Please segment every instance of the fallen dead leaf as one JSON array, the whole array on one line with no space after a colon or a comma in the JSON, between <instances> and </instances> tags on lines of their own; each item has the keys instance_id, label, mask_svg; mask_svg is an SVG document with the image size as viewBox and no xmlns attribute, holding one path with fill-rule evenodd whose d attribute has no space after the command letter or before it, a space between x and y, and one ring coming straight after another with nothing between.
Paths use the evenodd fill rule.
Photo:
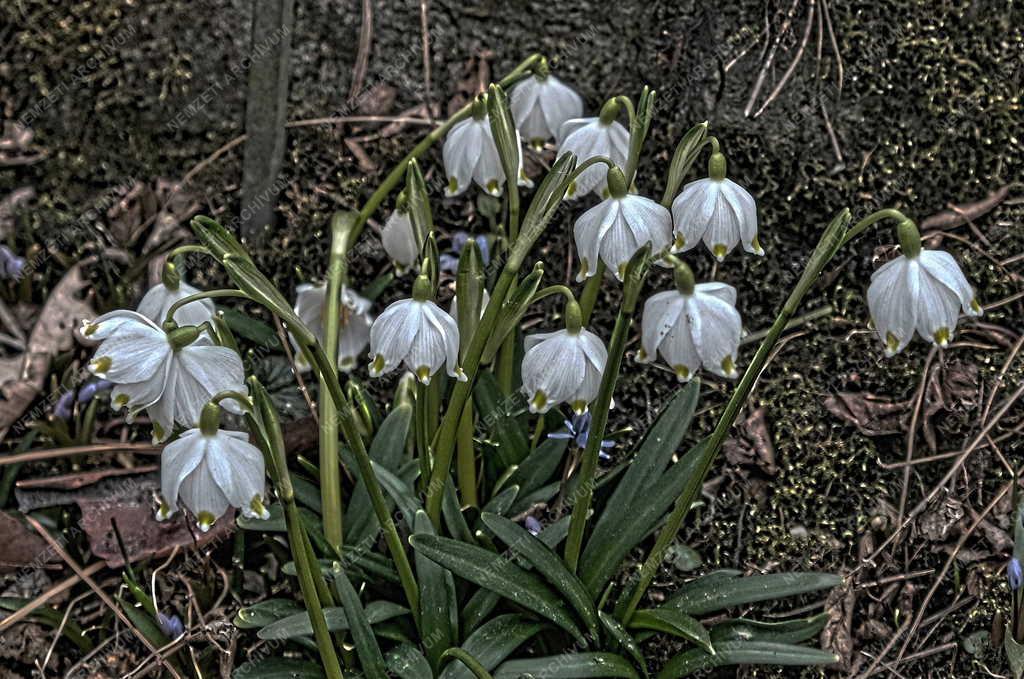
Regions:
<instances>
[{"instance_id":1,"label":"fallen dead leaf","mask_svg":"<svg viewBox=\"0 0 1024 679\"><path fill-rule=\"evenodd\" d=\"M8 573L25 567L38 568L59 560L56 554L39 535L20 519L16 513L0 512L0 545L4 545L0 563L0 573Z\"/></svg>"},{"instance_id":2,"label":"fallen dead leaf","mask_svg":"<svg viewBox=\"0 0 1024 679\"><path fill-rule=\"evenodd\" d=\"M824 405L835 416L853 425L862 433L868 436L879 436L904 432L905 425L902 420L906 414L907 406L906 402L897 402L868 393L854 392L841 392L826 398Z\"/></svg>"}]
</instances>

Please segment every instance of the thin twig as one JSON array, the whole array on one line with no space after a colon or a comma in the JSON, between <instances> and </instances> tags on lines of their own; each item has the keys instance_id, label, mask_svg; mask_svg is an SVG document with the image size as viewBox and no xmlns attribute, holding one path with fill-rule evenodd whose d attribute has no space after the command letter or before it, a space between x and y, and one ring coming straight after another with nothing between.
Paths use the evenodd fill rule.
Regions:
<instances>
[{"instance_id":1,"label":"thin twig","mask_svg":"<svg viewBox=\"0 0 1024 679\"><path fill-rule=\"evenodd\" d=\"M772 102L776 99L792 76L801 60L808 44L813 26L816 9L816 0L809 0L808 17L803 35L794 58L775 87L773 89L765 101L753 116L754 119L758 118Z\"/></svg>"},{"instance_id":2,"label":"thin twig","mask_svg":"<svg viewBox=\"0 0 1024 679\"><path fill-rule=\"evenodd\" d=\"M371 0L363 0L362 7L362 18L357 55L354 65L352 79L348 97L350 101L355 100L364 87L366 73L367 73L372 43L373 29L373 6Z\"/></svg>"},{"instance_id":3,"label":"thin twig","mask_svg":"<svg viewBox=\"0 0 1024 679\"><path fill-rule=\"evenodd\" d=\"M749 118L753 109L754 105L773 62L783 37L788 30L799 4L800 0L794 0L778 33L768 52L750 95L748 102L744 110L744 115Z\"/></svg>"},{"instance_id":4,"label":"thin twig","mask_svg":"<svg viewBox=\"0 0 1024 679\"><path fill-rule=\"evenodd\" d=\"M897 524L901 523L904 515L908 494L911 469L910 463L913 459L917 428L927 386L930 379L931 365L938 350L937 346L933 346L926 357L918 389L914 399L914 403L905 443L905 460L907 464L903 469L902 487L898 507Z\"/></svg>"},{"instance_id":5,"label":"thin twig","mask_svg":"<svg viewBox=\"0 0 1024 679\"><path fill-rule=\"evenodd\" d=\"M5 617L0 622L0 632L29 616L32 612L44 605L52 599L73 587L81 581L81 577L76 573L50 588ZM106 566L105 562L97 561L84 569L85 574L91 576Z\"/></svg>"}]
</instances>

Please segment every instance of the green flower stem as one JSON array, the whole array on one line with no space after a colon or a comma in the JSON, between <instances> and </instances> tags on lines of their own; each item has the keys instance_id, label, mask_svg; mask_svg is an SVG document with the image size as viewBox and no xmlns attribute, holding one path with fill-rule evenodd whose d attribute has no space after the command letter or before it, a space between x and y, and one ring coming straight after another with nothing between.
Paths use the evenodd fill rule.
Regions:
<instances>
[{"instance_id":1,"label":"green flower stem","mask_svg":"<svg viewBox=\"0 0 1024 679\"><path fill-rule=\"evenodd\" d=\"M355 243L369 218L383 202L387 196L403 178L409 161L420 157L435 143L439 140L457 123L471 115L473 100L460 109L446 121L423 138L392 170L363 206L349 236L349 245ZM530 74L533 66L543 57L539 54L533 54L521 63L499 82L500 87L507 88Z\"/></svg>"},{"instance_id":2,"label":"green flower stem","mask_svg":"<svg viewBox=\"0 0 1024 679\"><path fill-rule=\"evenodd\" d=\"M464 406L457 433L457 445L456 460L457 478L462 504L468 506L478 506L477 484L474 439L474 409L471 399Z\"/></svg>"},{"instance_id":3,"label":"green flower stem","mask_svg":"<svg viewBox=\"0 0 1024 679\"><path fill-rule=\"evenodd\" d=\"M832 314L834 310L831 305L826 305L791 319L784 328L784 332L811 322L820 318L828 316ZM763 340L769 333L769 329L753 332L740 340L740 346Z\"/></svg>"},{"instance_id":4,"label":"green flower stem","mask_svg":"<svg viewBox=\"0 0 1024 679\"><path fill-rule=\"evenodd\" d=\"M324 616L320 593L327 591L318 563L310 558L311 550L295 499L295 494L287 464L286 454L279 425L271 409L261 409L261 418L263 441L272 470L278 496L283 506L290 547L303 597L327 679L344 679L334 644Z\"/></svg>"},{"instance_id":5,"label":"green flower stem","mask_svg":"<svg viewBox=\"0 0 1024 679\"><path fill-rule=\"evenodd\" d=\"M209 249L206 246L198 244L186 244L173 249L167 254L166 259L171 260L182 254L193 253L199 253L213 256Z\"/></svg>"},{"instance_id":6,"label":"green flower stem","mask_svg":"<svg viewBox=\"0 0 1024 679\"><path fill-rule=\"evenodd\" d=\"M579 302L582 314L582 321L584 325L588 325L599 294L606 270L606 266L603 260L599 259L597 263L597 267L594 275L588 278L584 286Z\"/></svg>"},{"instance_id":7,"label":"green flower stem","mask_svg":"<svg viewBox=\"0 0 1024 679\"><path fill-rule=\"evenodd\" d=\"M851 241L877 222L886 219L892 219L898 221L903 221L909 219L901 211L891 208L886 208L877 211L869 215L858 222L851 228L847 232L843 238L842 246Z\"/></svg>"},{"instance_id":8,"label":"green flower stem","mask_svg":"<svg viewBox=\"0 0 1024 679\"><path fill-rule=\"evenodd\" d=\"M545 428L545 416L542 414L538 414L531 440L530 452L532 453L538 447Z\"/></svg>"},{"instance_id":9,"label":"green flower stem","mask_svg":"<svg viewBox=\"0 0 1024 679\"><path fill-rule=\"evenodd\" d=\"M338 413L337 419L342 433L357 462L362 480L366 486L375 514L381 526L389 552L393 560L411 611L419 611L419 590L407 555L386 501L360 433L353 408L343 393L335 367L335 362L330 360L322 348L315 343L304 347L309 361L323 378L329 394L334 403Z\"/></svg>"},{"instance_id":10,"label":"green flower stem","mask_svg":"<svg viewBox=\"0 0 1024 679\"><path fill-rule=\"evenodd\" d=\"M659 533L653 549L641 569L635 586L620 618L623 624L628 624L669 548L675 539L686 515L698 494L704 479L710 470L723 443L768 359L776 343L805 296L818 279L822 270L846 240L846 228L851 220L849 210L844 209L836 216L825 230L809 262L736 387L706 444L709 448L702 467L687 483L676 502L672 512Z\"/></svg>"},{"instance_id":11,"label":"green flower stem","mask_svg":"<svg viewBox=\"0 0 1024 679\"><path fill-rule=\"evenodd\" d=\"M579 484L574 492L573 507L565 550L565 562L570 572L576 572L583 541L583 534L592 502L595 478L602 441L605 435L614 388L617 380L640 290L647 274L650 245L639 250L627 267L623 289L622 300L608 349L608 356L597 398L591 407L592 417L587 443L583 453L579 475Z\"/></svg>"},{"instance_id":12,"label":"green flower stem","mask_svg":"<svg viewBox=\"0 0 1024 679\"><path fill-rule=\"evenodd\" d=\"M709 138L705 137L708 125L706 121L691 128L678 144L674 152L670 167L668 179L661 203L663 207L670 209L682 182L699 156L702 149L706 144L711 143L713 152L718 150L718 140L713 136Z\"/></svg>"},{"instance_id":13,"label":"green flower stem","mask_svg":"<svg viewBox=\"0 0 1024 679\"><path fill-rule=\"evenodd\" d=\"M549 286L537 291L531 299L531 303L537 302L551 295L560 294L564 296L567 303L576 302L575 294L566 285L557 284Z\"/></svg>"},{"instance_id":14,"label":"green flower stem","mask_svg":"<svg viewBox=\"0 0 1024 679\"><path fill-rule=\"evenodd\" d=\"M487 339L493 333L499 312L517 275L518 266L513 267L514 262L510 259L497 281L488 304L462 361L462 367L468 381L456 382L450 396L447 410L435 438L434 457L430 479L427 489L427 511L435 527L440 527L441 502L454 450L455 438L462 411L469 399Z\"/></svg>"},{"instance_id":15,"label":"green flower stem","mask_svg":"<svg viewBox=\"0 0 1024 679\"><path fill-rule=\"evenodd\" d=\"M476 679L493 679L492 676L480 662L473 656L462 648L457 647L453 647L444 651L441 656L441 660L456 659L461 662L472 672Z\"/></svg>"},{"instance_id":16,"label":"green flower stem","mask_svg":"<svg viewBox=\"0 0 1024 679\"><path fill-rule=\"evenodd\" d=\"M177 310L190 303L204 299L214 298L237 297L251 299L249 295L241 290L235 289L218 289L216 290L204 291L193 294L178 300L169 307L163 324L165 324L173 322L173 317Z\"/></svg>"},{"instance_id":17,"label":"green flower stem","mask_svg":"<svg viewBox=\"0 0 1024 679\"><path fill-rule=\"evenodd\" d=\"M324 537L336 552L341 552L343 545L343 507L341 489L341 469L339 461L339 445L337 407L333 399L323 397L328 391L322 374L320 378L319 419L319 458L321 497ZM337 357L340 337L340 307L341 289L347 278L347 257L348 245L351 241L348 235L354 223L349 213L338 212L333 215L331 221L332 239L328 265L328 277L325 295L324 326L324 350L328 357Z\"/></svg>"},{"instance_id":18,"label":"green flower stem","mask_svg":"<svg viewBox=\"0 0 1024 679\"><path fill-rule=\"evenodd\" d=\"M414 431L416 452L419 463L421 486L425 486L430 475L431 461L429 446L428 420L429 414L429 386L422 383L417 380L415 388Z\"/></svg>"},{"instance_id":19,"label":"green flower stem","mask_svg":"<svg viewBox=\"0 0 1024 679\"><path fill-rule=\"evenodd\" d=\"M518 186L518 177L506 177L506 182L508 193L508 214L509 226L508 230L509 238L509 242L514 242L518 236L519 231L520 211L520 198Z\"/></svg>"}]
</instances>

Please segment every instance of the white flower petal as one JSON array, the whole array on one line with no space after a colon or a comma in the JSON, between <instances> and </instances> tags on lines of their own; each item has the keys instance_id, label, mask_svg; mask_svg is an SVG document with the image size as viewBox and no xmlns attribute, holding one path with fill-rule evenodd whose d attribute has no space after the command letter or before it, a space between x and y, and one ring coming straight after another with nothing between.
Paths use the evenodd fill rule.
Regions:
<instances>
[{"instance_id":1,"label":"white flower petal","mask_svg":"<svg viewBox=\"0 0 1024 679\"><path fill-rule=\"evenodd\" d=\"M911 341L917 322L917 311L913 300L916 293L916 275L910 271L909 261L905 256L900 256L879 268L873 275L867 294L868 309L875 324L878 335L890 356L902 350ZM911 287L912 280L915 284Z\"/></svg>"},{"instance_id":2,"label":"white flower petal","mask_svg":"<svg viewBox=\"0 0 1024 679\"><path fill-rule=\"evenodd\" d=\"M412 223L408 213L396 209L389 215L381 232L381 241L387 255L404 268L410 268L416 265L420 253ZM466 186L472 173L459 177L460 184Z\"/></svg>"},{"instance_id":3,"label":"white flower petal","mask_svg":"<svg viewBox=\"0 0 1024 679\"><path fill-rule=\"evenodd\" d=\"M929 274L918 261L917 268L919 279L919 297L916 305L918 309L916 329L923 338L933 343L945 344L951 339L957 324L960 304L957 292L947 287L937 279Z\"/></svg>"},{"instance_id":4,"label":"white flower petal","mask_svg":"<svg viewBox=\"0 0 1024 679\"><path fill-rule=\"evenodd\" d=\"M162 325L171 306L178 301L199 292L199 290L181 281L177 290L170 290L162 283L155 285L149 289L140 302L137 308L138 313L148 318L158 325ZM174 320L179 326L193 325L197 326L211 320L216 312L212 299L203 299L191 302L175 311Z\"/></svg>"},{"instance_id":5,"label":"white flower petal","mask_svg":"<svg viewBox=\"0 0 1024 679\"><path fill-rule=\"evenodd\" d=\"M563 123L571 119L579 118L583 111L583 100L573 89L554 76L549 76L543 86L539 101L539 106L543 112L543 116L549 132L545 139L555 135Z\"/></svg>"},{"instance_id":6,"label":"white flower petal","mask_svg":"<svg viewBox=\"0 0 1024 679\"><path fill-rule=\"evenodd\" d=\"M936 250L922 250L918 258L925 271L943 285L954 292L958 296L963 312L968 315L977 316L981 314L981 309L977 304L974 291L964 275L960 267L953 256L947 252Z\"/></svg>"},{"instance_id":7,"label":"white flower petal","mask_svg":"<svg viewBox=\"0 0 1024 679\"><path fill-rule=\"evenodd\" d=\"M174 419L187 428L196 424L203 408L213 395L223 391L234 391L246 393L244 370L240 357L230 348L218 346L198 346L194 344L183 348L177 352L172 370L176 370L177 377L174 396ZM232 398L222 402L222 407L238 412L238 406Z\"/></svg>"},{"instance_id":8,"label":"white flower petal","mask_svg":"<svg viewBox=\"0 0 1024 679\"><path fill-rule=\"evenodd\" d=\"M688 301L687 311L692 333L692 337L703 367L723 377L733 377L735 373L735 362L742 329L741 319L737 310L731 305L714 295L707 295L695 292ZM728 364L722 364L728 358Z\"/></svg>"},{"instance_id":9,"label":"white flower petal","mask_svg":"<svg viewBox=\"0 0 1024 679\"><path fill-rule=\"evenodd\" d=\"M373 376L389 372L397 367L406 357L420 329L421 319L421 303L408 299L397 301L388 306L373 323L370 330L370 354L375 364L378 357L382 358L383 364L370 370Z\"/></svg>"},{"instance_id":10,"label":"white flower petal","mask_svg":"<svg viewBox=\"0 0 1024 679\"><path fill-rule=\"evenodd\" d=\"M135 318L124 320L116 319L117 326L98 347L88 367L93 374L116 383L134 383L146 381L154 375L170 354L171 348L165 332L140 315L135 314ZM106 331L108 327L102 327L100 331Z\"/></svg>"},{"instance_id":11,"label":"white flower petal","mask_svg":"<svg viewBox=\"0 0 1024 679\"><path fill-rule=\"evenodd\" d=\"M726 178L722 183L722 193L737 219L740 238L741 243L746 251L757 255L763 255L764 251L759 245L755 245L758 233L758 227L756 205L752 196L742 187L731 180Z\"/></svg>"},{"instance_id":12,"label":"white flower petal","mask_svg":"<svg viewBox=\"0 0 1024 679\"><path fill-rule=\"evenodd\" d=\"M184 479L190 475L202 461L204 454L204 447L196 439L201 437L198 430L194 429L184 433L180 438L164 447L161 456L161 494L165 502L173 508L177 505L179 489Z\"/></svg>"},{"instance_id":13,"label":"white flower petal","mask_svg":"<svg viewBox=\"0 0 1024 679\"><path fill-rule=\"evenodd\" d=\"M214 519L221 517L232 505L214 478L204 451L203 458L197 467L184 479L179 488L179 495L182 501L189 510L198 517L203 514L207 514ZM200 519L200 527L205 531L210 527Z\"/></svg>"},{"instance_id":14,"label":"white flower petal","mask_svg":"<svg viewBox=\"0 0 1024 679\"><path fill-rule=\"evenodd\" d=\"M556 404L569 401L578 392L586 377L586 358L577 336L570 335L566 330L553 333L545 339L536 343L525 353L522 365L523 388L531 402L530 407L532 412L546 412ZM543 395L543 400L537 401L538 394Z\"/></svg>"},{"instance_id":15,"label":"white flower petal","mask_svg":"<svg viewBox=\"0 0 1024 679\"><path fill-rule=\"evenodd\" d=\"M447 136L442 150L443 162L449 182L445 190L445 196L452 196L460 194L468 188L472 179L480 146L480 129L475 120L471 118L462 121L453 126Z\"/></svg>"},{"instance_id":16,"label":"white flower petal","mask_svg":"<svg viewBox=\"0 0 1024 679\"><path fill-rule=\"evenodd\" d=\"M229 432L218 431L216 435L207 438L206 457L207 464L215 481L232 506L242 508L243 514L254 516L251 506L253 499L263 497L266 483L264 458L260 450L246 441L235 437L225 436Z\"/></svg>"}]
</instances>

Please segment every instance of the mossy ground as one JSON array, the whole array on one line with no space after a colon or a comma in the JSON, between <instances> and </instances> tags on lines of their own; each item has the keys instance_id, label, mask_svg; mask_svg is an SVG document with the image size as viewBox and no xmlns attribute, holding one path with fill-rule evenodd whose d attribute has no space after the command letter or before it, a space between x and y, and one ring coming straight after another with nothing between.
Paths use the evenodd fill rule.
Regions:
<instances>
[{"instance_id":1,"label":"mossy ground","mask_svg":"<svg viewBox=\"0 0 1024 679\"><path fill-rule=\"evenodd\" d=\"M839 61L826 36L819 61L815 33L793 78L763 115L752 121L742 113L761 64L767 24L773 38L789 3L734 2L572 3L533 2L431 3L433 99L445 109L486 52L492 74L502 74L535 49L552 56L555 71L583 94L591 112L613 93L637 94L645 83L660 91L659 109L639 172L638 189L659 196L674 141L692 124L708 119L729 158L730 175L755 191L766 258L733 255L717 269L717 278L736 285L746 328L760 330L771 322L828 219L843 206L861 216L880 206L897 206L920 218L1021 178L1024 15L1014 2L898 1L829 3L844 71L841 92L836 86ZM245 82L230 80L226 68L245 52L249 22L247 2L177 0L68 2L55 12L42 3L13 0L0 9L0 94L4 117L18 119L55 91L60 95L31 121L37 143L50 153L45 162L0 171L0 192L33 185L39 195L8 244L22 252L76 220L110 187L134 179L177 178L240 132ZM686 537L708 564L771 571L801 569L848 570L857 563L858 544L874 518L898 499L903 475L877 463L903 459L902 436L866 438L828 412L823 401L836 391L864 391L905 401L916 390L927 347L919 342L887 361L869 332L864 297L875 247L894 242L889 228L871 231L841 256L803 309L831 304L835 312L781 348L758 383L751 406L764 406L780 471L766 483L752 484L722 463L711 475L726 474L715 498ZM421 132L418 127L363 145L380 172L366 173L342 141L348 130L311 128L291 131L280 202L281 226L254 255L289 295L297 282L321 277L326 265L326 223L335 209L355 207ZM298 3L289 119L315 118L343 110L350 83L360 17L353 3ZM422 101L418 3L377 4L367 84L383 83L396 90L391 115ZM979 244L965 227L956 231L982 248L946 239L985 303L1007 298L1020 288L997 262L1024 251L1023 208L1006 202L977 224L992 245ZM939 611L952 601L972 570L989 582L978 602L946 618L932 638L935 644L989 628L1007 596L992 559L960 566L948 576L928 610ZM673 386L667 374L626 363L614 424L643 428ZM206 213L229 216L237 209L241 151L236 148L201 172L188 188ZM997 652L974 656L958 650L900 667L901 676L975 676L982 668L1006 672ZM1008 477L988 451L973 456L961 499L979 510ZM568 278L572 210L561 211L541 249L550 279ZM986 396L1007 353L966 346L938 359L976 364ZM947 414L940 425L941 450L957 449L977 430L976 411ZM463 198L434 205L441 229L480 228L483 221ZM760 106L784 70L802 33L806 7L801 7L758 101ZM916 467L909 496L914 504L947 469L945 462ZM947 554L912 536L907 548L917 568L940 567ZM725 387L708 381L696 430L710 431ZM1024 331L1020 300L990 312L985 321ZM610 285L597 305L594 326L611 328L618 293ZM206 91L214 96L176 129L170 122ZM385 263L372 249L354 272L368 277ZM824 100L844 161L837 161L821 110ZM698 279L711 275L711 258L695 252ZM1020 460L1020 438L1003 444L1007 459ZM1018 385L1024 373L1018 359L1005 382ZM885 639L857 645L857 652L877 653ZM440 153L432 152L422 165L437 174ZM657 584L668 585L681 574L665 569ZM652 291L669 285L661 272L650 283ZM55 266L42 276L51 285L62 272ZM725 64L754 43L749 52L725 72ZM862 603L855 614L855 629L868 609ZM105 234L102 215L90 225ZM218 275L195 272L203 284Z\"/></svg>"}]
</instances>

